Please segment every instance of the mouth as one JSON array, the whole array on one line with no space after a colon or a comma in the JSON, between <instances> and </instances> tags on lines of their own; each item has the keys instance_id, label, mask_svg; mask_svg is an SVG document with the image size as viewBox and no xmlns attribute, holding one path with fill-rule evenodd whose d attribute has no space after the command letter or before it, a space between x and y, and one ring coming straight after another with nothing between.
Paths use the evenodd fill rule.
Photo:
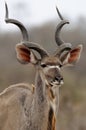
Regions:
<instances>
[{"instance_id":1,"label":"mouth","mask_svg":"<svg viewBox=\"0 0 86 130\"><path fill-rule=\"evenodd\" d=\"M59 81L61 82L56 81L50 82L51 87L55 87L60 86L64 84L63 80Z\"/></svg>"}]
</instances>

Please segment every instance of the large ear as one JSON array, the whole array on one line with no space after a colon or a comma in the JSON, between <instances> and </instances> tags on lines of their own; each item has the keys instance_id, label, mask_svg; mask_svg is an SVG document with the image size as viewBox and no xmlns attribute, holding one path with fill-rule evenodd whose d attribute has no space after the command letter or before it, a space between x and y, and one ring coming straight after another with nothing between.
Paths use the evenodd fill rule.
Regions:
<instances>
[{"instance_id":1,"label":"large ear","mask_svg":"<svg viewBox=\"0 0 86 130\"><path fill-rule=\"evenodd\" d=\"M60 61L61 61L63 65L70 64L74 64L79 60L81 53L82 49L82 45L78 45L77 47L73 49L69 52L65 52L67 53L61 55L60 57Z\"/></svg>"},{"instance_id":2,"label":"large ear","mask_svg":"<svg viewBox=\"0 0 86 130\"><path fill-rule=\"evenodd\" d=\"M22 64L26 64L30 63L35 64L37 63L37 59L33 52L27 47L25 45L21 44L17 44L15 50L16 48L17 58Z\"/></svg>"}]
</instances>

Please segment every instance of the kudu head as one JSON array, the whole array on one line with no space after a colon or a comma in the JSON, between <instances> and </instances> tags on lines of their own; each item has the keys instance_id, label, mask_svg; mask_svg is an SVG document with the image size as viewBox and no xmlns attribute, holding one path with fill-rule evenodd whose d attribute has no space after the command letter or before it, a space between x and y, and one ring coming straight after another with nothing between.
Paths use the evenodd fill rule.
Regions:
<instances>
[{"instance_id":1,"label":"kudu head","mask_svg":"<svg viewBox=\"0 0 86 130\"><path fill-rule=\"evenodd\" d=\"M42 69L40 70L44 71L43 72L45 76L47 82L51 87L55 86L59 86L59 85L63 84L63 78L61 74L60 69L65 65L70 64L74 64L80 57L81 52L82 48L82 45L80 45L73 49L72 48L70 43L65 43L60 37L60 33L62 28L65 24L69 24L69 22L62 17L57 7L56 8L58 14L61 20L61 21L57 26L55 34L55 39L57 46L58 46L56 51L55 52L52 56L43 48L38 44L33 42L30 42L28 36L27 30L26 29L22 23L18 21L13 19L9 19L8 10L7 4L5 4L6 10L6 15L5 20L7 23L11 23L16 25L20 28L23 38L21 42L22 43L17 44L16 47L17 58L22 64L26 64L31 63L35 66ZM39 52L40 58L38 58L36 54L32 51L35 50L38 54Z\"/></svg>"}]
</instances>

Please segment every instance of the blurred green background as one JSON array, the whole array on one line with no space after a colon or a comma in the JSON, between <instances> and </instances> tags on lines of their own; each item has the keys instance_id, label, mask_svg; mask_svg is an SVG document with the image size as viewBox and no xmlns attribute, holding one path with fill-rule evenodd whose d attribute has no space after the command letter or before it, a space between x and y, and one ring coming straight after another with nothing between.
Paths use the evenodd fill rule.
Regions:
<instances>
[{"instance_id":1,"label":"blurred green background","mask_svg":"<svg viewBox=\"0 0 86 130\"><path fill-rule=\"evenodd\" d=\"M62 71L65 82L65 83L60 89L60 103L58 115L57 126L58 130L86 130L86 18L84 17L79 17L75 23L68 25L66 25L62 31L61 35L65 42L69 42L72 43L73 47L77 46L79 44L83 44L83 51L81 55L80 61L74 66L65 68ZM22 65L18 62L16 58L15 45L20 42L21 36L21 34L19 30L17 31L13 30L13 31L9 29L9 31L0 31L0 92L4 89L8 87L10 85L22 82L29 83L27 82L33 83L34 81L35 74L35 70L33 66L31 65ZM30 37L29 36L30 41L32 41L40 44L45 48L47 49L50 54L51 54L55 51L57 46L56 45L54 37L57 24L59 20L56 18L43 24L39 26L29 27L31 25L27 25L27 27Z\"/></svg>"}]
</instances>

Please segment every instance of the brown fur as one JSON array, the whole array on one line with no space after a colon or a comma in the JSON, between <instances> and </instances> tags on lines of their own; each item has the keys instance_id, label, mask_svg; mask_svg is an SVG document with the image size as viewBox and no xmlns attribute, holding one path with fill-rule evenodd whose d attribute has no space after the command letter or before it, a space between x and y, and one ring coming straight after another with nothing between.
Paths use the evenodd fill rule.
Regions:
<instances>
[{"instance_id":1,"label":"brown fur","mask_svg":"<svg viewBox=\"0 0 86 130\"><path fill-rule=\"evenodd\" d=\"M46 56L39 60L31 50L28 50L28 47L27 47L22 44L19 44L15 47L17 47L16 52L17 50L17 57L20 62L24 64L31 63L35 65L36 69L35 85L18 84L16 85L11 86L4 90L0 95L0 130L56 130L56 116L55 118L56 112L56 106L59 102L59 93L56 90L57 87L59 90L59 86L57 85L61 85L63 81L63 77L61 74L60 69L62 66L62 64L67 64L70 59L71 62L75 62L76 59L79 59L81 50L82 47L80 46L78 47L79 49L72 50L66 57L63 55L62 56L64 57L52 56ZM61 61L61 57L62 59L64 61ZM44 67L42 66L44 63ZM56 105L56 101L57 99L57 103ZM57 96L58 94L58 97L55 96Z\"/></svg>"}]
</instances>

